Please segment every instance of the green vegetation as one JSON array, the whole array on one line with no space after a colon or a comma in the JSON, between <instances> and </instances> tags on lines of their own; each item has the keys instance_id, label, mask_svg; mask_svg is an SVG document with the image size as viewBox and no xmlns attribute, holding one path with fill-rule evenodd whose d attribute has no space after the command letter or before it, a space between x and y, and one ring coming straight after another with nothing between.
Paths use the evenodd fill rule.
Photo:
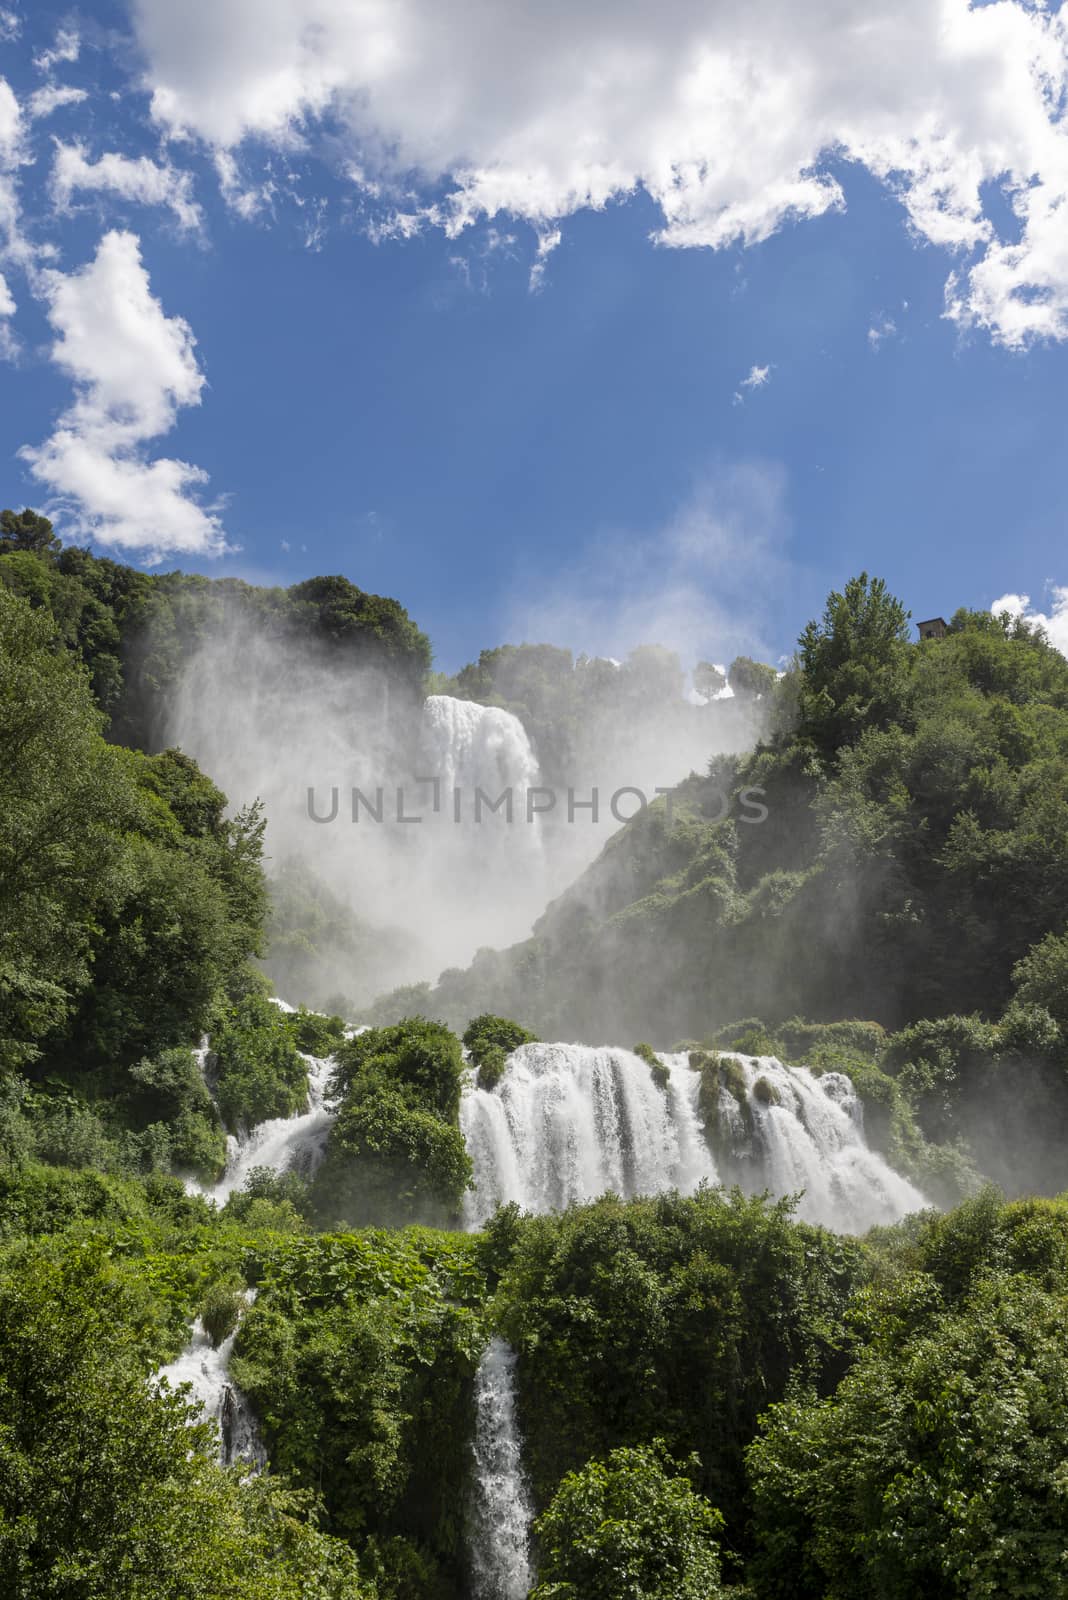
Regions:
<instances>
[{"instance_id":1,"label":"green vegetation","mask_svg":"<svg viewBox=\"0 0 1068 1600\"><path fill-rule=\"evenodd\" d=\"M252 990L225 1012L212 1033L212 1050L219 1108L228 1125L249 1127L267 1119L291 1116L303 1107L307 1098L307 1068L294 1040L296 1030L288 1018L266 995ZM305 1020L305 1030L321 1031Z\"/></svg>"},{"instance_id":2,"label":"green vegetation","mask_svg":"<svg viewBox=\"0 0 1068 1600\"><path fill-rule=\"evenodd\" d=\"M109 1600L215 1600L222 1594L241 1600L372 1600L351 1550L307 1521L309 1504L271 1476L251 1481L239 1470L223 1470L211 1458L211 1429L192 1420L182 1395L153 1392L146 1380L161 1335L151 1280L117 1266L99 1239L76 1232L58 1251L54 1243L15 1245L0 1260L0 1400L4 1416L0 1496L0 1588L18 1600L59 1595Z\"/></svg>"},{"instance_id":3,"label":"green vegetation","mask_svg":"<svg viewBox=\"0 0 1068 1600\"><path fill-rule=\"evenodd\" d=\"M670 1072L650 1045L645 1042L639 1042L633 1046L633 1053L648 1065L654 1081L660 1089L666 1089L670 1079Z\"/></svg>"},{"instance_id":4,"label":"green vegetation","mask_svg":"<svg viewBox=\"0 0 1068 1600\"><path fill-rule=\"evenodd\" d=\"M441 1024L417 1018L389 1027L369 1030L349 1040L337 1051L332 1090L339 1098L338 1116L313 1186L313 1200L322 1221L329 1225L399 1224L419 1218L444 1223L456 1217L473 1170L458 1123L463 1064L460 1040Z\"/></svg>"},{"instance_id":5,"label":"green vegetation","mask_svg":"<svg viewBox=\"0 0 1068 1600\"><path fill-rule=\"evenodd\" d=\"M671 1474L672 1459L660 1446L614 1450L605 1462L591 1462L579 1472L567 1475L535 1528L541 1551L541 1581L533 1592L532 1600L627 1600L638 1594L650 1600L718 1600L722 1596L716 1535L723 1521L711 1506L694 1493L687 1478Z\"/></svg>"},{"instance_id":6,"label":"green vegetation","mask_svg":"<svg viewBox=\"0 0 1068 1600\"><path fill-rule=\"evenodd\" d=\"M535 1042L536 1035L507 1018L484 1014L472 1020L462 1036L462 1043L467 1049L478 1071L479 1086L488 1090L494 1088L505 1069L508 1056L523 1044Z\"/></svg>"},{"instance_id":7,"label":"green vegetation","mask_svg":"<svg viewBox=\"0 0 1068 1600\"><path fill-rule=\"evenodd\" d=\"M0 512L0 586L24 598L35 610L51 618L61 644L83 664L114 741L149 751L157 747L167 704L193 651L209 637L254 625L269 639L313 646L329 661L353 663L388 677L394 685L418 696L431 661L429 642L396 601L362 592L343 577L316 577L289 589L257 589L237 579L210 580L192 573L149 574L73 547L62 548L47 520L32 513Z\"/></svg>"},{"instance_id":8,"label":"green vegetation","mask_svg":"<svg viewBox=\"0 0 1068 1600\"><path fill-rule=\"evenodd\" d=\"M252 625L339 662L356 660L417 702L430 649L401 608L333 577L271 592L182 574L148 575L60 546L45 518L2 512L0 537L0 1591L23 1600L452 1600L466 1592L464 1535L477 1362L495 1332L513 1345L524 1456L537 1512L538 1600L682 1600L737 1592L759 1600L965 1600L1065 1593L1068 1538L1068 1200L1004 1200L981 1182L1063 1191L1068 1114L1068 663L1027 625L959 611L944 640L910 643L905 611L878 580L854 579L808 628L786 676L743 658L729 668L734 701L715 701L723 674L705 662L694 680L707 705L680 705L676 658L648 647L618 667L538 646L504 647L436 687L509 706L525 718L550 779L586 740L659 718L668 734L761 719L767 735L747 756L719 758L621 831L522 945L382 1001L353 1038L321 974L321 1012L282 1012L256 970L268 917L259 810L232 816L220 791L180 750L154 750L168 699L192 650L213 632ZM947 1211L849 1239L795 1221L793 1204L719 1188L625 1202L609 1197L544 1218L503 1208L478 1236L455 1229L472 1170L457 1118L466 1069L458 1031L483 1088L494 1087L512 1050L537 1037L628 1037L664 1088L659 1049L683 1037L708 1133L726 1176L755 1127L746 1092L774 1104L774 1077L736 1059L772 1055L853 1080L871 1142ZM186 1190L176 1173L218 1177L228 1130L299 1111L307 1095L304 1055L333 1056L337 1116L316 1174L257 1172L220 1209ZM272 1461L267 1475L218 1466L215 1433L152 1376L182 1349L197 1316L216 1345L233 1336L232 1374L254 1408ZM326 947L375 974L383 948L298 862L280 870L273 928L286 970L318 970Z\"/></svg>"}]
</instances>

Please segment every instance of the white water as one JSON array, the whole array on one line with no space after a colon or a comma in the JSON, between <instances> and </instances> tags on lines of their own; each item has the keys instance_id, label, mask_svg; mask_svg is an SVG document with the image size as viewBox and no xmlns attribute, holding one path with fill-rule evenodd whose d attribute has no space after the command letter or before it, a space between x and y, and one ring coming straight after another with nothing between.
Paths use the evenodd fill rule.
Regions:
<instances>
[{"instance_id":1,"label":"white water","mask_svg":"<svg viewBox=\"0 0 1068 1600\"><path fill-rule=\"evenodd\" d=\"M647 1064L627 1050L536 1043L516 1050L495 1089L467 1088L461 1104L461 1124L474 1165L476 1187L465 1200L465 1225L480 1228L499 1204L513 1202L534 1213L559 1210L611 1190L625 1198L672 1189L690 1193L703 1181L736 1180L752 1193L768 1188L776 1197L802 1191L798 1216L846 1232L860 1232L877 1223L889 1223L925 1205L924 1197L865 1143L860 1102L847 1078L834 1072L817 1077L804 1068L786 1067L774 1058L736 1057L745 1077L745 1113L726 1088L720 1090L720 1124L727 1133L730 1174L718 1173L697 1108L700 1080L684 1053L660 1056L670 1075L666 1090L657 1087ZM762 1078L780 1104L766 1104L753 1090Z\"/></svg>"},{"instance_id":2,"label":"white water","mask_svg":"<svg viewBox=\"0 0 1068 1600\"><path fill-rule=\"evenodd\" d=\"M216 1185L203 1187L191 1182L190 1188L223 1205L231 1194L242 1189L250 1173L257 1168L267 1168L278 1174L293 1170L309 1176L322 1157L334 1113L325 1098L333 1064L333 1059L303 1055L308 1068L308 1097L305 1109L290 1118L273 1119L257 1125L249 1132L238 1137L231 1135L227 1142L228 1157L224 1174Z\"/></svg>"},{"instance_id":3,"label":"white water","mask_svg":"<svg viewBox=\"0 0 1068 1600\"><path fill-rule=\"evenodd\" d=\"M471 1600L525 1600L533 1580L529 1551L529 1533L533 1512L521 1459L521 1440L516 1413L515 1354L501 1338L493 1338L482 1358L475 1379L476 1426L472 1449L474 1463L473 1492L468 1531L472 1581Z\"/></svg>"},{"instance_id":4,"label":"white water","mask_svg":"<svg viewBox=\"0 0 1068 1600\"><path fill-rule=\"evenodd\" d=\"M525 806L526 790L539 784L539 766L521 721L509 711L443 695L428 696L423 709L423 743L425 755L432 764L429 771L442 780L442 802L447 815L451 815L452 789L460 787L465 806L473 804L473 789L479 785L492 800L507 786L514 787L519 808Z\"/></svg>"},{"instance_id":5,"label":"white water","mask_svg":"<svg viewBox=\"0 0 1068 1600\"><path fill-rule=\"evenodd\" d=\"M266 1454L260 1441L254 1417L244 1396L229 1379L229 1363L237 1328L215 1349L199 1317L194 1321L190 1343L178 1358L156 1374L156 1382L166 1379L173 1389L185 1383L191 1386L190 1400L200 1405L202 1418L216 1421L220 1434L219 1460L224 1466L243 1460L261 1468L266 1464Z\"/></svg>"},{"instance_id":6,"label":"white water","mask_svg":"<svg viewBox=\"0 0 1068 1600\"><path fill-rule=\"evenodd\" d=\"M860 1233L875 1225L888 1224L928 1205L923 1195L866 1145L862 1104L847 1075L830 1071L818 1077L804 1067L787 1067L773 1057L737 1057L746 1079L747 1101L752 1120L750 1188L767 1188L777 1196L802 1192L797 1216L844 1233ZM721 1109L738 1112L737 1104L727 1090L721 1089ZM753 1092L760 1079L772 1089L771 1103Z\"/></svg>"},{"instance_id":7,"label":"white water","mask_svg":"<svg viewBox=\"0 0 1068 1600\"><path fill-rule=\"evenodd\" d=\"M557 1210L611 1190L627 1198L673 1187L689 1193L702 1181L716 1182L717 1174L695 1109L700 1078L690 1070L685 1057L666 1058L671 1076L666 1092L655 1086L649 1066L627 1050L541 1043L524 1045L511 1056L502 1079L492 1091L469 1087L462 1098L460 1122L474 1164L476 1189L465 1200L465 1224L470 1228L480 1228L499 1204L513 1202L535 1213Z\"/></svg>"}]
</instances>

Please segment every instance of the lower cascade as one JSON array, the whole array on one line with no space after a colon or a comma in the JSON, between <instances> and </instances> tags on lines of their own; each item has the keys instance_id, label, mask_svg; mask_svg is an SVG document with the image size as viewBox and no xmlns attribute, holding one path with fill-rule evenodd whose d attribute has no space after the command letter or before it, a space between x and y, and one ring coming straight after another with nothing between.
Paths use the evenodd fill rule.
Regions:
<instances>
[{"instance_id":1,"label":"lower cascade","mask_svg":"<svg viewBox=\"0 0 1068 1600\"><path fill-rule=\"evenodd\" d=\"M156 1372L156 1383L165 1378L173 1389L187 1383L191 1388L191 1400L199 1405L203 1419L216 1421L220 1437L219 1460L223 1466L243 1460L261 1469L266 1463L266 1456L251 1409L241 1392L230 1380L229 1363L237 1331L236 1327L216 1348L198 1316L193 1325L190 1343L176 1360Z\"/></svg>"},{"instance_id":2,"label":"lower cascade","mask_svg":"<svg viewBox=\"0 0 1068 1600\"><path fill-rule=\"evenodd\" d=\"M325 1148L333 1113L326 1102L326 1093L334 1063L332 1057L320 1058L304 1055L308 1070L308 1096L306 1108L292 1117L272 1119L258 1124L242 1137L229 1137L226 1169L218 1183L203 1189L194 1183L190 1186L223 1206L231 1194L242 1189L250 1173L260 1167L279 1173L293 1170L308 1176L317 1164Z\"/></svg>"},{"instance_id":3,"label":"lower cascade","mask_svg":"<svg viewBox=\"0 0 1068 1600\"><path fill-rule=\"evenodd\" d=\"M503 1340L495 1336L482 1357L475 1379L476 1426L472 1447L474 1470L468 1532L472 1583L470 1600L525 1600L533 1581L529 1549L529 1536L533 1513L521 1458L521 1440L516 1411L515 1354Z\"/></svg>"},{"instance_id":4,"label":"lower cascade","mask_svg":"<svg viewBox=\"0 0 1068 1600\"><path fill-rule=\"evenodd\" d=\"M737 1183L751 1193L767 1189L777 1196L802 1192L798 1216L848 1233L895 1221L927 1204L919 1191L866 1145L861 1104L848 1077L837 1072L816 1076L804 1067L787 1067L773 1057L715 1056L718 1084L709 1085L686 1052L659 1056L663 1078L658 1084L648 1063L628 1050L556 1044L529 1044L515 1051L495 1089L468 1088L461 1104L461 1124L474 1165L475 1187L465 1202L465 1225L479 1229L500 1204L512 1202L535 1213L558 1210L611 1190L625 1198L673 1189L691 1193L703 1182Z\"/></svg>"}]
</instances>

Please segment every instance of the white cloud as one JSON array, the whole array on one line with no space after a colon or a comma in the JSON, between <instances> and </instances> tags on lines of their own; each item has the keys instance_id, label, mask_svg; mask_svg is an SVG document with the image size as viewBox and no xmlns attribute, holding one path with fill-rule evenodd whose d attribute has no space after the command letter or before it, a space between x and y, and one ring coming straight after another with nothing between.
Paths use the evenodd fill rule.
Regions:
<instances>
[{"instance_id":1,"label":"white cloud","mask_svg":"<svg viewBox=\"0 0 1068 1600\"><path fill-rule=\"evenodd\" d=\"M182 229L197 230L202 224L202 215L192 196L192 176L167 164L159 165L147 157L132 159L113 152L106 153L95 162L87 159L84 146L76 142L68 145L57 141L50 185L57 211L69 210L73 195L80 192L110 193L136 203L169 207Z\"/></svg>"},{"instance_id":2,"label":"white cloud","mask_svg":"<svg viewBox=\"0 0 1068 1600\"><path fill-rule=\"evenodd\" d=\"M17 13L9 9L0 9L0 41L6 42L16 39L21 32L21 20Z\"/></svg>"},{"instance_id":3,"label":"white cloud","mask_svg":"<svg viewBox=\"0 0 1068 1600\"><path fill-rule=\"evenodd\" d=\"M23 122L19 103L7 80L0 77L0 168L9 169L19 164L23 157Z\"/></svg>"},{"instance_id":4,"label":"white cloud","mask_svg":"<svg viewBox=\"0 0 1068 1600\"><path fill-rule=\"evenodd\" d=\"M744 403L745 397L743 391L754 391L765 386L770 379L771 365L761 366L754 364L745 378L740 381L739 387L732 396L732 404L736 406Z\"/></svg>"},{"instance_id":5,"label":"white cloud","mask_svg":"<svg viewBox=\"0 0 1068 1600\"><path fill-rule=\"evenodd\" d=\"M151 290L135 235L112 231L103 236L93 261L69 275L52 269L40 274L40 288L56 338L51 358L73 381L76 397L45 444L20 451L35 477L70 511L77 528L102 542L145 552L152 561L168 553L216 555L227 549L217 512L198 503L194 494L207 481L204 471L177 459L149 459L144 446L173 428L179 407L199 404L204 380L196 361L193 333L181 317L167 317Z\"/></svg>"},{"instance_id":6,"label":"white cloud","mask_svg":"<svg viewBox=\"0 0 1068 1600\"><path fill-rule=\"evenodd\" d=\"M1032 607L1030 595L1024 594L1006 594L991 605L992 614L1008 613L1012 617L1020 617L1030 624L1038 624L1043 628L1052 644L1068 657L1068 586L1049 584L1048 588L1051 602L1049 611L1044 613Z\"/></svg>"},{"instance_id":7,"label":"white cloud","mask_svg":"<svg viewBox=\"0 0 1068 1600\"><path fill-rule=\"evenodd\" d=\"M42 119L49 116L58 108L83 102L88 98L87 91L70 85L49 84L32 93L28 103L30 116L35 119Z\"/></svg>"},{"instance_id":8,"label":"white cloud","mask_svg":"<svg viewBox=\"0 0 1068 1600\"><path fill-rule=\"evenodd\" d=\"M231 153L221 148L215 154L215 165L224 202L245 220L250 220L271 206L275 192L273 183L268 181L258 185L248 183Z\"/></svg>"},{"instance_id":9,"label":"white cloud","mask_svg":"<svg viewBox=\"0 0 1068 1600\"><path fill-rule=\"evenodd\" d=\"M873 352L877 352L883 342L895 336L897 332L897 326L893 319L887 315L883 314L876 318L868 330L867 335L868 342Z\"/></svg>"},{"instance_id":10,"label":"white cloud","mask_svg":"<svg viewBox=\"0 0 1068 1600\"><path fill-rule=\"evenodd\" d=\"M75 29L61 28L57 33L52 47L34 56L34 64L41 72L50 72L56 65L77 62L80 52L81 41L79 33Z\"/></svg>"},{"instance_id":11,"label":"white cloud","mask_svg":"<svg viewBox=\"0 0 1068 1600\"><path fill-rule=\"evenodd\" d=\"M5 277L0 272L0 359L15 360L18 354L19 347L18 342L10 326L9 320L15 313L17 308L15 301Z\"/></svg>"},{"instance_id":12,"label":"white cloud","mask_svg":"<svg viewBox=\"0 0 1068 1600\"><path fill-rule=\"evenodd\" d=\"M844 161L862 165L899 195L916 236L952 252L976 252L948 282L946 316L1017 348L1041 337L1068 338L1068 122L1060 115L1068 82L1068 13L1035 0L816 0L802 7L789 0L682 0L523 4L516 0L388 0L133 0L155 117L172 132L193 134L226 151L249 139L298 144L318 118L340 120L365 183L388 192L415 171L424 191L413 212L455 234L478 217L511 212L545 231L573 212L645 189L661 210L657 242L677 246L759 242L789 222L844 207L838 174ZM1020 240L1002 240L983 204L983 185L997 184L1018 213Z\"/></svg>"}]
</instances>

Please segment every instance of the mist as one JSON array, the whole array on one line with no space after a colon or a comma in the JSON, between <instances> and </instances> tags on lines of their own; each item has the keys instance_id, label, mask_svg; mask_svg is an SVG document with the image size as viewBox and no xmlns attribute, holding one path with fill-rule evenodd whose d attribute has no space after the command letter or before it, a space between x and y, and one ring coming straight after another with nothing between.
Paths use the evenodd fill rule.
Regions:
<instances>
[{"instance_id":1,"label":"mist","mask_svg":"<svg viewBox=\"0 0 1068 1600\"><path fill-rule=\"evenodd\" d=\"M399 688L381 668L354 663L314 642L276 635L241 616L203 637L188 659L165 726L166 741L190 753L224 790L234 810L260 799L266 815L266 864L274 894L276 919L267 967L287 1001L360 1007L377 994L467 965L481 947L502 948L525 938L548 904L567 888L629 816L715 756L750 746L759 730L757 709L739 702L694 703L675 657L661 649L638 650L625 662L581 658L571 667L585 711L561 738L554 726L532 737L514 712L441 693L425 699Z\"/></svg>"}]
</instances>

